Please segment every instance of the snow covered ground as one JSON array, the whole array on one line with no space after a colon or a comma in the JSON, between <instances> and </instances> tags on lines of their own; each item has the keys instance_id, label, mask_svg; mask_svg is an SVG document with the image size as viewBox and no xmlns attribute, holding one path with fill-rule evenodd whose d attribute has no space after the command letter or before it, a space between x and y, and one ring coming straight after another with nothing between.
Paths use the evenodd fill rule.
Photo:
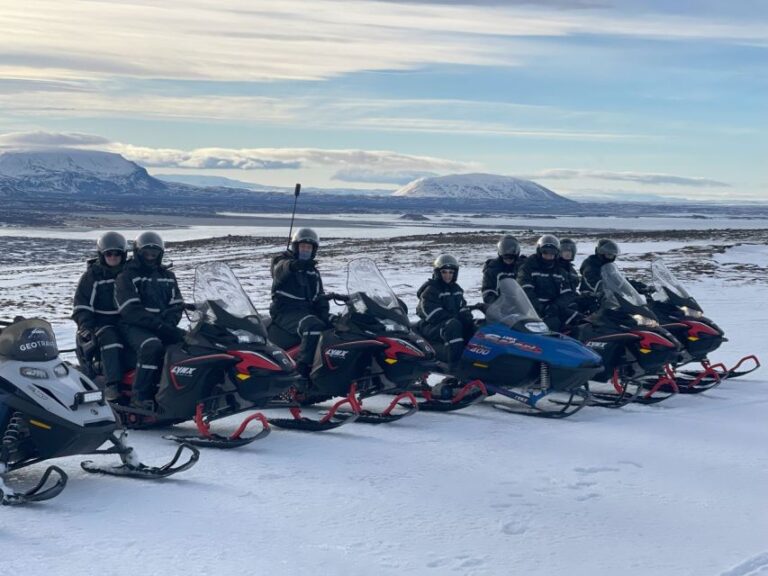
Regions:
<instances>
[{"instance_id":1,"label":"snow covered ground","mask_svg":"<svg viewBox=\"0 0 768 576\"><path fill-rule=\"evenodd\" d=\"M453 414L421 413L391 425L352 424L320 435L276 430L265 440L235 451L205 451L195 468L165 481L155 482L93 476L79 470L79 457L59 461L71 479L66 489L56 500L22 508L0 508L0 574L165 574L376 575L429 574L503 575L507 574L753 576L768 574L768 429L765 424L768 378L764 369L698 396L677 396L656 406L630 406L617 410L590 407L562 422L503 414L485 403ZM677 240L622 242L622 266L636 273L646 269L649 254L659 252L730 339L713 357L730 364L749 352L768 358L765 336L768 247L758 233L751 244ZM480 265L493 254L494 235L468 234L457 236L369 240L337 240L323 245L320 265L329 290L344 290L346 262L358 255L372 255L397 293L414 309L416 289L430 273L429 261L444 250L456 253L464 265L458 278L472 302L479 297ZM41 239L0 255L0 304L3 318L19 313L44 316L54 321L62 348L72 344L71 299L88 245ZM220 259L230 264L261 311L269 305L268 254L283 247L278 239L229 239L176 245L169 252L188 298L195 264ZM132 432L130 439L147 463L163 463L174 449L157 431ZM18 484L38 476L43 466L34 466L11 477ZM581 244L582 258L592 247Z\"/></svg>"}]
</instances>

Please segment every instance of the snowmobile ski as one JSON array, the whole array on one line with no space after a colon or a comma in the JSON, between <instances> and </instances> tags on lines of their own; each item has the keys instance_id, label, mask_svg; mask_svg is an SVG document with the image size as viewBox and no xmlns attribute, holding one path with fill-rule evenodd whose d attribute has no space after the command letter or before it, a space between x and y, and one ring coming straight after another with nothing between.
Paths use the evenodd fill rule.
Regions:
<instances>
[{"instance_id":1,"label":"snowmobile ski","mask_svg":"<svg viewBox=\"0 0 768 576\"><path fill-rule=\"evenodd\" d=\"M228 449L244 446L269 435L271 431L267 418L259 412L252 414L244 419L231 435L225 436L211 432L209 421L203 413L205 403L201 402L197 408L194 420L200 435L165 435L164 438L170 440L195 446ZM261 431L253 435L244 437L242 435L250 423L257 419L262 425Z\"/></svg>"},{"instance_id":2,"label":"snowmobile ski","mask_svg":"<svg viewBox=\"0 0 768 576\"><path fill-rule=\"evenodd\" d=\"M493 385L488 385L489 392L499 394L515 401L522 406L512 405L507 403L495 402L491 404L494 408L507 412L529 416L559 419L571 416L590 403L590 392L584 387L580 387L567 391L562 392L550 389L539 389L533 388L526 392L521 392Z\"/></svg>"},{"instance_id":3,"label":"snowmobile ski","mask_svg":"<svg viewBox=\"0 0 768 576\"><path fill-rule=\"evenodd\" d=\"M419 409L425 411L446 412L460 410L480 402L484 400L488 395L487 389L484 383L478 380L473 380L465 385L449 400L438 399L433 396L428 386L419 391L424 399L418 403Z\"/></svg>"},{"instance_id":4,"label":"snowmobile ski","mask_svg":"<svg viewBox=\"0 0 768 576\"><path fill-rule=\"evenodd\" d=\"M321 419L314 419L303 416L301 408L298 404L298 393L294 390L288 391L286 403L274 402L267 407L272 408L287 407L293 418L268 418L269 424L278 428L314 432L327 431L355 421L361 412L361 407L356 397L356 387L353 383L347 396L333 404L330 410L322 415ZM344 404L349 404L352 410L351 412L344 412L339 410Z\"/></svg>"},{"instance_id":5,"label":"snowmobile ski","mask_svg":"<svg viewBox=\"0 0 768 576\"><path fill-rule=\"evenodd\" d=\"M642 383L636 381L631 379L623 379L620 377L618 368L615 368L610 382L613 386L613 390L594 390L595 383L588 383L587 386L590 392L590 405L609 408L620 408L636 400L643 389Z\"/></svg>"},{"instance_id":6,"label":"snowmobile ski","mask_svg":"<svg viewBox=\"0 0 768 576\"><path fill-rule=\"evenodd\" d=\"M360 423L376 424L389 423L394 422L411 415L419 410L419 403L412 392L408 391L398 394L390 403L387 408L380 413L368 410L361 409L355 420ZM408 409L405 412L393 413L393 410L398 406ZM350 413L348 412L342 412L342 414Z\"/></svg>"},{"instance_id":7,"label":"snowmobile ski","mask_svg":"<svg viewBox=\"0 0 768 576\"><path fill-rule=\"evenodd\" d=\"M61 493L67 484L68 477L64 471L57 466L51 466L46 469L43 475L35 486L23 492L16 492L4 483L0 473L0 504L4 505L13 506L23 505L32 502L37 502L52 499ZM53 474L52 484L46 488Z\"/></svg>"},{"instance_id":8,"label":"snowmobile ski","mask_svg":"<svg viewBox=\"0 0 768 576\"><path fill-rule=\"evenodd\" d=\"M81 462L81 466L86 472L144 479L156 479L165 478L191 468L199 460L199 450L188 444L181 444L172 459L165 465L158 467L147 466L142 463L136 454L134 449L125 443L126 434L122 433L120 437L112 437L113 447L103 451L96 451L91 454L118 454L123 464L116 466L104 466L91 461ZM188 450L191 454L188 460L182 464L176 465L185 450Z\"/></svg>"}]
</instances>

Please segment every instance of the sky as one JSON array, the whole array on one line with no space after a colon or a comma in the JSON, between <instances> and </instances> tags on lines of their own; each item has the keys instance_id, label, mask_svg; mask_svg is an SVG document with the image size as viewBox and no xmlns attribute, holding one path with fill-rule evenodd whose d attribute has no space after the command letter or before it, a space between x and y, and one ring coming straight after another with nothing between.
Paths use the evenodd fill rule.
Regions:
<instances>
[{"instance_id":1,"label":"sky","mask_svg":"<svg viewBox=\"0 0 768 576\"><path fill-rule=\"evenodd\" d=\"M0 3L0 150L71 147L117 151L155 174L207 174L272 185L396 189L418 176L482 172L529 178L572 198L607 195L628 198L669 196L724 200L768 200L768 3L760 0L703 1L619 0L462 1L268 0L131 0L33 0Z\"/></svg>"}]
</instances>

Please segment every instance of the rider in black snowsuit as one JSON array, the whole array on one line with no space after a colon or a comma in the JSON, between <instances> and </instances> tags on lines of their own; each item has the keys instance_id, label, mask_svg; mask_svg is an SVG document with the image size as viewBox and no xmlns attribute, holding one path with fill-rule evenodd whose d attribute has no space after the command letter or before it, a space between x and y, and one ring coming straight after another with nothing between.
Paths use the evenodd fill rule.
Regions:
<instances>
[{"instance_id":1,"label":"rider in black snowsuit","mask_svg":"<svg viewBox=\"0 0 768 576\"><path fill-rule=\"evenodd\" d=\"M520 256L520 247L518 242L512 235L504 235L497 244L497 249L498 257L486 261L483 268L483 274L481 290L483 300L486 304L490 304L499 297L498 287L501 280L505 278L511 278L516 279L519 268L525 260L525 256Z\"/></svg>"},{"instance_id":2,"label":"rider in black snowsuit","mask_svg":"<svg viewBox=\"0 0 768 576\"><path fill-rule=\"evenodd\" d=\"M269 327L269 338L279 346L286 348L294 346L300 342L301 346L297 358L297 368L305 378L309 374L321 333L329 327L329 304L325 296L321 277L316 265L315 258L319 244L319 238L315 231L309 228L301 228L295 232L291 240L291 248L273 258L271 267L272 279L272 302L270 308L271 323Z\"/></svg>"},{"instance_id":3,"label":"rider in black snowsuit","mask_svg":"<svg viewBox=\"0 0 768 576\"><path fill-rule=\"evenodd\" d=\"M72 317L78 326L77 339L77 352L81 365L91 365L99 358L105 386L112 392L123 376L123 344L118 328L119 314L114 298L115 278L122 271L126 261L128 245L124 237L116 232L107 232L98 239L97 244L98 257L87 261L88 267L81 277L75 293Z\"/></svg>"},{"instance_id":4,"label":"rider in black snowsuit","mask_svg":"<svg viewBox=\"0 0 768 576\"><path fill-rule=\"evenodd\" d=\"M580 268L581 278L579 289L582 301L586 303L582 307L584 312L593 312L598 308L603 295L602 284L602 277L601 272L602 266L615 261L620 252L618 245L614 241L607 239L599 240L594 254L585 259Z\"/></svg>"},{"instance_id":5,"label":"rider in black snowsuit","mask_svg":"<svg viewBox=\"0 0 768 576\"><path fill-rule=\"evenodd\" d=\"M475 332L473 317L464 298L462 288L456 283L459 267L457 259L451 255L444 254L438 257L433 263L433 276L418 289L417 294L419 301L417 312L419 317L418 330L430 342L445 348L448 362L452 364L458 361L466 344Z\"/></svg>"},{"instance_id":6,"label":"rider in black snowsuit","mask_svg":"<svg viewBox=\"0 0 768 576\"><path fill-rule=\"evenodd\" d=\"M162 265L164 242L158 234L153 232L143 232L134 240L133 257L126 265L116 281L115 298L120 314L120 329L127 343L137 353L137 362L132 391L132 405L145 409L152 409L152 402L163 361L164 347L182 340L187 332L177 327L183 312L183 302L175 275L167 266Z\"/></svg>"},{"instance_id":7,"label":"rider in black snowsuit","mask_svg":"<svg viewBox=\"0 0 768 576\"><path fill-rule=\"evenodd\" d=\"M559 331L579 316L576 308L574 291L570 286L570 281L568 273L557 261L561 244L554 235L544 235L537 242L535 254L526 259L519 271L517 280L526 293L537 312L548 326L555 331Z\"/></svg>"}]
</instances>

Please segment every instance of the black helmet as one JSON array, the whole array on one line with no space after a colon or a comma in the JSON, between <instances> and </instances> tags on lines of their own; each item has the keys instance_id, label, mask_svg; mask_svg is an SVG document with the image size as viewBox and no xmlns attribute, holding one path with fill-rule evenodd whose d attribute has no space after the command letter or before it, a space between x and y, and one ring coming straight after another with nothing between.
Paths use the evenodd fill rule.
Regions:
<instances>
[{"instance_id":1,"label":"black helmet","mask_svg":"<svg viewBox=\"0 0 768 576\"><path fill-rule=\"evenodd\" d=\"M577 253L577 247L575 241L569 238L560 241L560 251L561 259L563 256L563 252L570 251L571 257L566 260L572 261L575 257Z\"/></svg>"},{"instance_id":2,"label":"black helmet","mask_svg":"<svg viewBox=\"0 0 768 576\"><path fill-rule=\"evenodd\" d=\"M128 249L128 244L124 236L117 232L111 231L102 235L97 241L97 249L100 263L106 266L105 256L105 252L113 251L117 251L121 252L121 257L120 262L123 263L125 261Z\"/></svg>"},{"instance_id":3,"label":"black helmet","mask_svg":"<svg viewBox=\"0 0 768 576\"><path fill-rule=\"evenodd\" d=\"M162 262L162 258L164 253L164 242L160 236L160 235L152 231L146 231L139 234L134 241L133 249L134 257L140 260L142 264L147 264L141 255L141 250L149 248L154 248L160 250L160 254L156 262L158 265Z\"/></svg>"},{"instance_id":4,"label":"black helmet","mask_svg":"<svg viewBox=\"0 0 768 576\"><path fill-rule=\"evenodd\" d=\"M613 261L620 254L620 250L617 244L613 241L609 239L600 239L594 252L605 261Z\"/></svg>"},{"instance_id":5,"label":"black helmet","mask_svg":"<svg viewBox=\"0 0 768 576\"><path fill-rule=\"evenodd\" d=\"M319 245L319 236L312 228L300 228L293 233L291 240L291 250L296 257L298 256L298 244L303 243L308 243L313 246L312 259L314 259Z\"/></svg>"},{"instance_id":6,"label":"black helmet","mask_svg":"<svg viewBox=\"0 0 768 576\"><path fill-rule=\"evenodd\" d=\"M540 257L543 251L549 251L556 256L559 254L560 248L560 242L556 236L547 234L539 238L536 244L536 252Z\"/></svg>"},{"instance_id":7,"label":"black helmet","mask_svg":"<svg viewBox=\"0 0 768 576\"><path fill-rule=\"evenodd\" d=\"M440 271L445 269L454 271L454 281L458 278L459 262L453 255L447 254L442 254L437 257L433 263L434 278L442 279Z\"/></svg>"},{"instance_id":8,"label":"black helmet","mask_svg":"<svg viewBox=\"0 0 768 576\"><path fill-rule=\"evenodd\" d=\"M517 258L520 253L520 246L517 240L512 235L506 234L500 238L497 244L497 252L500 257L510 257Z\"/></svg>"}]
</instances>

